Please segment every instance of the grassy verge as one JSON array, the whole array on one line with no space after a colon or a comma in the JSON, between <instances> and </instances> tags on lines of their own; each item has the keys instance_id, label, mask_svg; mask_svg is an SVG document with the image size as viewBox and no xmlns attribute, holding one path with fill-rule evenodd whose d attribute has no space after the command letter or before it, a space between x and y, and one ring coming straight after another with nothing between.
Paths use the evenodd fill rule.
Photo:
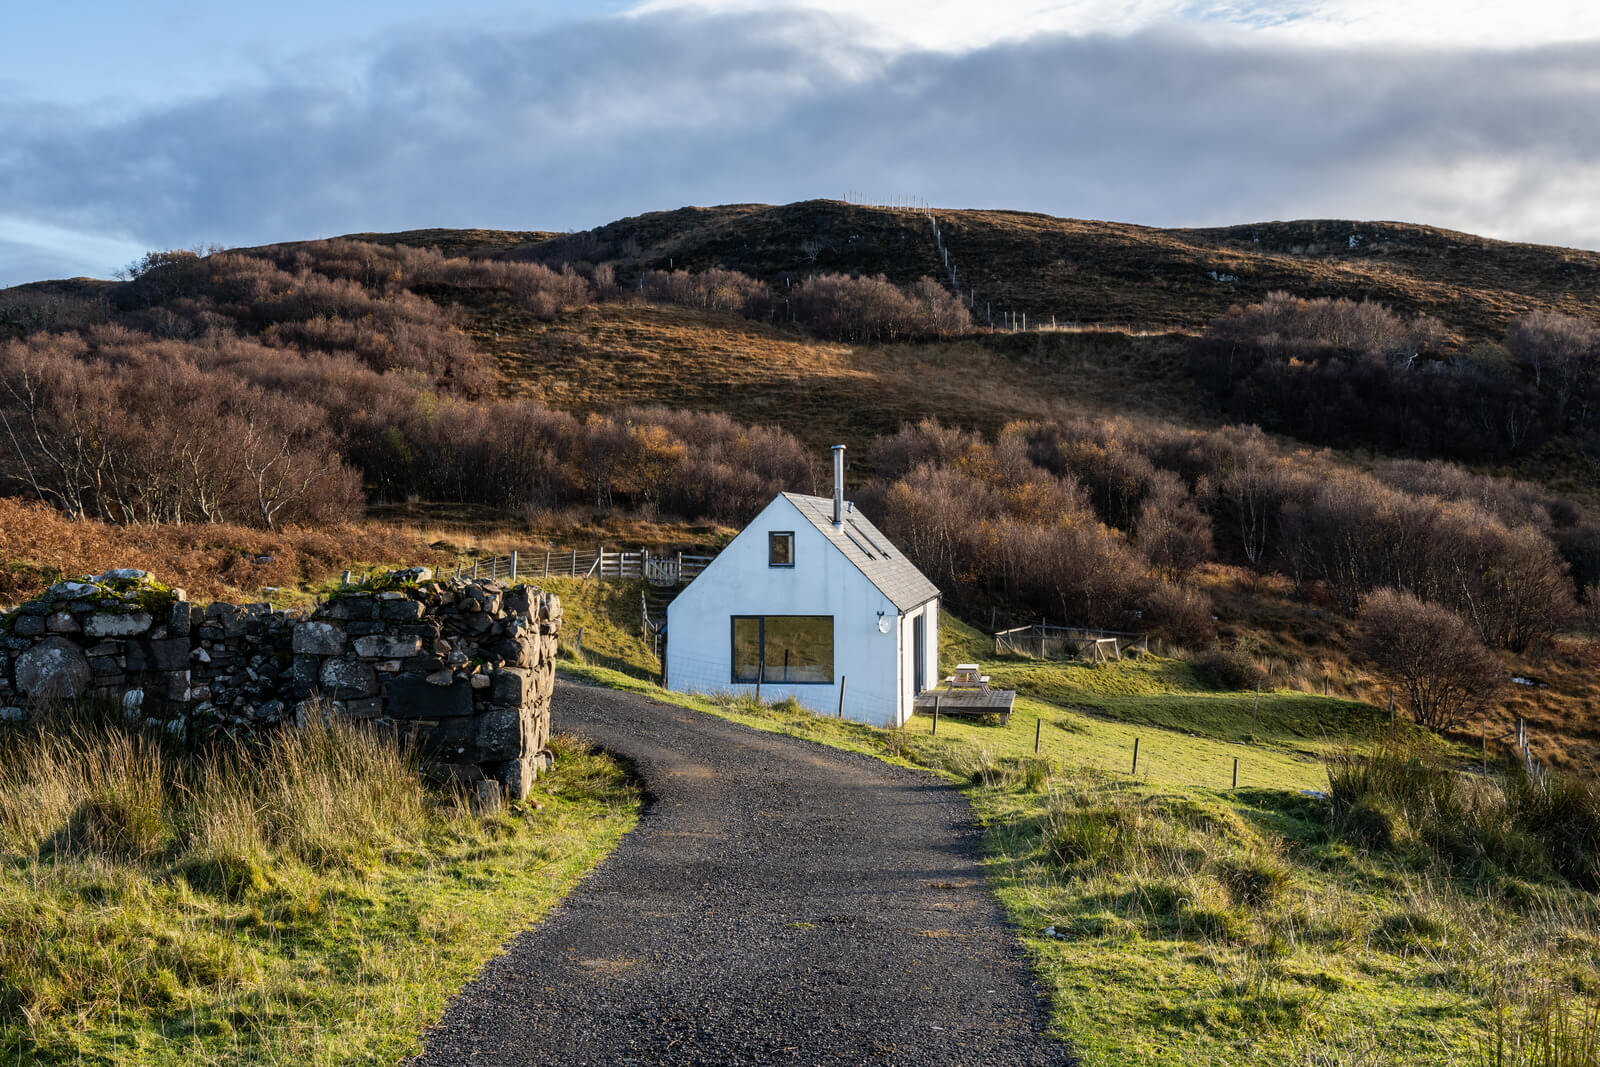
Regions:
<instances>
[{"instance_id":1,"label":"grassy verge","mask_svg":"<svg viewBox=\"0 0 1600 1067\"><path fill-rule=\"evenodd\" d=\"M6 736L0 750L0 1060L118 1064L209 1063L390 1063L419 1049L421 1031L509 936L539 918L634 825L639 799L618 766L573 741L556 739L557 766L527 801L490 814L475 812L461 797L426 786L414 764L387 743L346 727L297 731L250 755L179 757L147 738L110 729Z\"/></svg>"},{"instance_id":2,"label":"grassy verge","mask_svg":"<svg viewBox=\"0 0 1600 1067\"><path fill-rule=\"evenodd\" d=\"M1523 827L1507 827L1488 797L1499 785L1462 776L1454 750L1403 728L1390 735L1377 708L1295 693L1242 694L1208 691L1187 664L1158 660L1099 666L995 661L972 644L971 632L947 622L946 658L976 659L997 683L1029 691L1006 726L917 719L901 730L880 730L816 715L794 704L664 692L650 682L656 666L628 631L628 616L607 616L602 591L573 589L567 600L569 617L608 642L604 662L563 662L563 673L751 725L931 770L962 786L986 828L987 874L1051 994L1054 1028L1093 1064L1395 1064L1594 1065L1600 1056L1600 904L1538 855L1540 834L1568 852L1596 845L1579 831L1598 820L1524 805ZM1388 786L1351 797L1346 771L1380 740L1403 751ZM1142 739L1140 775L1130 775L1132 737ZM1230 789L1233 756L1241 758L1241 788ZM1341 774L1330 797L1330 765Z\"/></svg>"}]
</instances>

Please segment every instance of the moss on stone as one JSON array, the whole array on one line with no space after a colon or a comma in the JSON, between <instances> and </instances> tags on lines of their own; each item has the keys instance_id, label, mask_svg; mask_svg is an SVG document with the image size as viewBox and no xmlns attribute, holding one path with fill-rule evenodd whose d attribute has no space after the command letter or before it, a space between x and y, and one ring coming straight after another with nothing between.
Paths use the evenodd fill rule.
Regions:
<instances>
[{"instance_id":1,"label":"moss on stone","mask_svg":"<svg viewBox=\"0 0 1600 1067\"><path fill-rule=\"evenodd\" d=\"M86 604L98 612L109 614L133 614L143 612L158 620L178 602L177 593L169 586L146 574L143 578L118 577L101 580L88 576L73 580L76 584L89 587L91 591L73 595L72 602ZM15 617L22 613L20 607L0 618L0 627L9 633L15 629ZM47 591L27 603L52 603L60 599Z\"/></svg>"},{"instance_id":2,"label":"moss on stone","mask_svg":"<svg viewBox=\"0 0 1600 1067\"><path fill-rule=\"evenodd\" d=\"M416 576L417 571L413 568L387 570L373 574L359 583L334 589L324 599L329 603L358 596L367 596L390 591L413 592L434 579L419 580Z\"/></svg>"}]
</instances>

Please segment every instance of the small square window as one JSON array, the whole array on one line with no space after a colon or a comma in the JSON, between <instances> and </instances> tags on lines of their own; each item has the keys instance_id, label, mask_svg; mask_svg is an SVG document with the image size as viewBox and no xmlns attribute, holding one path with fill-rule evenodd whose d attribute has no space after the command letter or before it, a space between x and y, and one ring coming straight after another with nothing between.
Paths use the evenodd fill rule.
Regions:
<instances>
[{"instance_id":1,"label":"small square window","mask_svg":"<svg viewBox=\"0 0 1600 1067\"><path fill-rule=\"evenodd\" d=\"M769 532L769 567L791 567L795 566L794 557L794 532Z\"/></svg>"}]
</instances>

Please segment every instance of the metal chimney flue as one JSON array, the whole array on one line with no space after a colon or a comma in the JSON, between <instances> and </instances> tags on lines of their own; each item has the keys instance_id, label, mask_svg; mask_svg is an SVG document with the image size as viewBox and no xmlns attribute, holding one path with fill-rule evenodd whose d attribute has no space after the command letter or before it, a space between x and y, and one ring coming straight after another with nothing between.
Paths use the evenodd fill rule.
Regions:
<instances>
[{"instance_id":1,"label":"metal chimney flue","mask_svg":"<svg viewBox=\"0 0 1600 1067\"><path fill-rule=\"evenodd\" d=\"M834 475L833 511L833 525L837 528L842 527L844 512L844 458L845 446L835 444L832 448Z\"/></svg>"}]
</instances>

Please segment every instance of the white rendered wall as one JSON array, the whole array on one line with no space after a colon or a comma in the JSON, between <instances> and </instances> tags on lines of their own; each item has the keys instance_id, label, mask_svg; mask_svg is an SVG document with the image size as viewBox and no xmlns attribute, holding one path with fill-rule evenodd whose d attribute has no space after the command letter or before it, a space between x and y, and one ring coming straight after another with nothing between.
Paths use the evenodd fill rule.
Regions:
<instances>
[{"instance_id":1,"label":"white rendered wall","mask_svg":"<svg viewBox=\"0 0 1600 1067\"><path fill-rule=\"evenodd\" d=\"M754 692L755 685L732 682L731 616L739 615L813 615L834 617L833 684L787 684L768 682L761 687L763 700L780 700L790 696L815 711L831 715L838 711L840 679L846 679L844 717L874 726L895 726L904 721L912 708L901 683L899 639L903 631L909 646L909 630L903 627L897 608L787 500L779 496L668 606L667 681L671 689L686 692ZM792 531L795 536L795 567L768 567L768 532ZM879 612L890 622L887 635L878 630Z\"/></svg>"},{"instance_id":2,"label":"white rendered wall","mask_svg":"<svg viewBox=\"0 0 1600 1067\"><path fill-rule=\"evenodd\" d=\"M931 600L918 608L913 608L901 617L901 664L899 668L899 685L908 710L912 705L912 697L917 696L917 618L922 617L926 628L923 638L926 644L923 650L923 689L937 689L943 678L939 674L939 600Z\"/></svg>"},{"instance_id":3,"label":"white rendered wall","mask_svg":"<svg viewBox=\"0 0 1600 1067\"><path fill-rule=\"evenodd\" d=\"M938 687L942 680L938 672L939 600L935 599L924 605L907 612L900 621L901 646L898 683L905 711L908 716L912 708L916 681L914 628L917 617L925 618L924 686L929 689Z\"/></svg>"}]
</instances>

